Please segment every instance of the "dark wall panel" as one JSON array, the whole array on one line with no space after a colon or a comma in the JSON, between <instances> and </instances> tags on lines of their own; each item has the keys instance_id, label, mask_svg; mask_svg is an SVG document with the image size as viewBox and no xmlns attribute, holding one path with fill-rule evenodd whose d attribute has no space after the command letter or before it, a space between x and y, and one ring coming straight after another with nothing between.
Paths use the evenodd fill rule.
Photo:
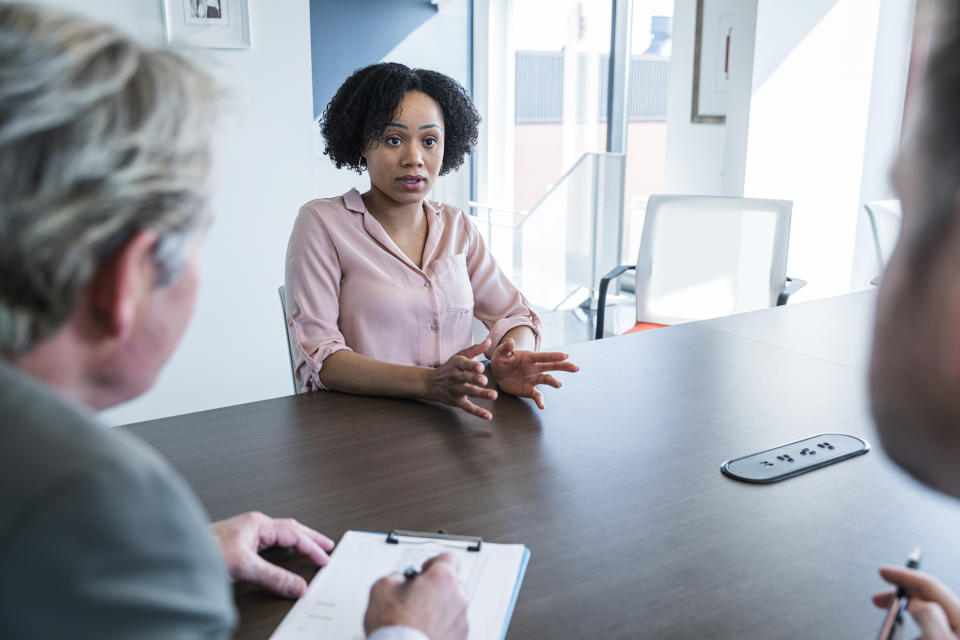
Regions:
<instances>
[{"instance_id":1,"label":"dark wall panel","mask_svg":"<svg viewBox=\"0 0 960 640\"><path fill-rule=\"evenodd\" d=\"M310 0L310 9L314 114L318 117L345 78L356 69L379 61L414 30L436 14L436 8L427 0Z\"/></svg>"}]
</instances>

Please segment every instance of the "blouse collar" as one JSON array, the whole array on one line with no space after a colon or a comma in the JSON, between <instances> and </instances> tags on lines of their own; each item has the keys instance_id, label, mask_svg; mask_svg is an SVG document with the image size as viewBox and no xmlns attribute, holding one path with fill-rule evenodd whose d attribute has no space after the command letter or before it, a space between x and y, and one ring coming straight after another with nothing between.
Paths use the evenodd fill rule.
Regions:
<instances>
[{"instance_id":1,"label":"blouse collar","mask_svg":"<svg viewBox=\"0 0 960 640\"><path fill-rule=\"evenodd\" d=\"M342 195L345 206L349 210L361 214L367 212L366 208L360 193L355 187ZM433 201L428 200L424 200L424 206L425 210L438 216L440 215L441 207Z\"/></svg>"}]
</instances>

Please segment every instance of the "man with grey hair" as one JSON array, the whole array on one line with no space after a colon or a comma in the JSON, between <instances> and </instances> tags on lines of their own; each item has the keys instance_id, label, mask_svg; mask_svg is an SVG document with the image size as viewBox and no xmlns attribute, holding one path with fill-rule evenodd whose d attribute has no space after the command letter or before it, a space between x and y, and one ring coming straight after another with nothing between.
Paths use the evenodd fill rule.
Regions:
<instances>
[{"instance_id":1,"label":"man with grey hair","mask_svg":"<svg viewBox=\"0 0 960 640\"><path fill-rule=\"evenodd\" d=\"M927 63L918 102L912 103L900 154L892 174L902 202L903 222L901 236L884 275L879 293L870 380L873 411L883 446L891 458L924 483L960 498L960 330L960 117L960 3L948 2L937 5L939 33ZM880 569L882 579L907 589L910 596L908 609L921 627L924 639L960 637L960 600L935 578L900 566ZM894 596L894 591L874 595L875 605L888 608Z\"/></svg>"},{"instance_id":2,"label":"man with grey hair","mask_svg":"<svg viewBox=\"0 0 960 640\"><path fill-rule=\"evenodd\" d=\"M0 637L193 638L228 637L236 621L228 578L254 581L281 595L298 598L307 588L302 578L265 561L257 550L274 545L293 547L323 566L333 545L328 538L299 522L250 513L209 525L204 511L185 483L154 451L130 435L98 426L91 412L128 400L149 388L180 338L190 316L196 289L198 246L206 223L204 181L208 173L209 119L218 96L212 79L170 50L148 51L111 28L33 4L0 4L0 394ZM365 623L371 638L462 638L466 634L465 603L450 556L440 556L410 585L395 575L379 582L372 593Z\"/></svg>"}]
</instances>

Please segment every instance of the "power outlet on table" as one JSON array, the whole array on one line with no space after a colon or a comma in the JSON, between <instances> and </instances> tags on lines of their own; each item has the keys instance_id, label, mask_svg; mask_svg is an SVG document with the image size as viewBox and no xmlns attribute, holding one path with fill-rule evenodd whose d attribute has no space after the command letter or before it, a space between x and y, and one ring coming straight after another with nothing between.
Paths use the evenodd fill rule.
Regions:
<instances>
[{"instance_id":1,"label":"power outlet on table","mask_svg":"<svg viewBox=\"0 0 960 640\"><path fill-rule=\"evenodd\" d=\"M815 445L825 451L832 451L836 449L836 447L825 440ZM776 459L782 462L795 462L795 459L787 452L785 452L781 455L777 455ZM818 452L807 447L805 447L800 450L798 455L803 456L813 456ZM765 466L773 466L775 464L764 460L761 464Z\"/></svg>"},{"instance_id":2,"label":"power outlet on table","mask_svg":"<svg viewBox=\"0 0 960 640\"><path fill-rule=\"evenodd\" d=\"M755 483L772 483L866 453L870 448L868 443L860 438L844 434L819 434L801 440L763 451L724 462L721 469L724 474L735 479Z\"/></svg>"}]
</instances>

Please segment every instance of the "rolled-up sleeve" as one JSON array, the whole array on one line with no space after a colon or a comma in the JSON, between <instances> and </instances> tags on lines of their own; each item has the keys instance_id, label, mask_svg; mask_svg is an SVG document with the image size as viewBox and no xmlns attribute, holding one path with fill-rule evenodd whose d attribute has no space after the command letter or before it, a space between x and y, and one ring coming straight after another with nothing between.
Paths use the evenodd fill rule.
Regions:
<instances>
[{"instance_id":1,"label":"rolled-up sleeve","mask_svg":"<svg viewBox=\"0 0 960 640\"><path fill-rule=\"evenodd\" d=\"M339 328L339 305L341 270L337 250L328 231L319 216L308 205L300 208L287 249L285 275L286 301L286 318L294 359L294 374L301 384L301 392L327 389L320 380L319 373L325 359L337 351L349 349Z\"/></svg>"},{"instance_id":2,"label":"rolled-up sleeve","mask_svg":"<svg viewBox=\"0 0 960 640\"><path fill-rule=\"evenodd\" d=\"M489 359L507 332L518 326L527 326L533 331L535 338L535 350L539 350L541 339L540 320L526 299L499 268L495 260L485 245L482 237L467 218L466 222L469 238L467 257L467 267L474 294L474 316L487 327L492 344L484 355ZM466 218L462 211L460 215Z\"/></svg>"}]
</instances>

